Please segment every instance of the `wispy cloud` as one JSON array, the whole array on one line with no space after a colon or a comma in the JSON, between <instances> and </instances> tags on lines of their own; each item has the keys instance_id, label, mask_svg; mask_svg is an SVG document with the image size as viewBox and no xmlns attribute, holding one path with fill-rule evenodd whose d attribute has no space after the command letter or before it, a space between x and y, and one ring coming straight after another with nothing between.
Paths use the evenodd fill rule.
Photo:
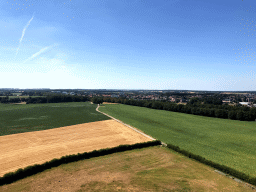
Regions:
<instances>
[{"instance_id":1,"label":"wispy cloud","mask_svg":"<svg viewBox=\"0 0 256 192\"><path fill-rule=\"evenodd\" d=\"M34 54L26 60L23 62L23 64L26 63L26 62L31 60L35 58L41 54L45 52L49 49L55 46L57 46L57 44L53 44L53 45L43 48L41 50Z\"/></svg>"},{"instance_id":2,"label":"wispy cloud","mask_svg":"<svg viewBox=\"0 0 256 192\"><path fill-rule=\"evenodd\" d=\"M16 52L16 57L17 55L19 50L24 36L25 34L26 29L27 29L34 17L34 13L32 17L28 22L27 25L23 28L22 35L19 41L19 45Z\"/></svg>"}]
</instances>

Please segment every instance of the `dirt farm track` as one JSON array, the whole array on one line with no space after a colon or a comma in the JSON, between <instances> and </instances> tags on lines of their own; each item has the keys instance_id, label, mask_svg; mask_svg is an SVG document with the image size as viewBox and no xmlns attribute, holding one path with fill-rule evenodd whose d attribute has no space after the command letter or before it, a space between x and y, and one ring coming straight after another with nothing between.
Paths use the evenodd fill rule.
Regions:
<instances>
[{"instance_id":1,"label":"dirt farm track","mask_svg":"<svg viewBox=\"0 0 256 192\"><path fill-rule=\"evenodd\" d=\"M114 120L106 120L104 121L100 121L69 126L47 130L14 134L12 135L0 136L0 147L1 151L0 158L0 176L2 176L6 173L18 170L17 169L36 164L41 164L47 161L67 155L87 152L104 148L109 148L124 144L132 144L142 142L151 141L150 139L144 136Z\"/></svg>"}]
</instances>

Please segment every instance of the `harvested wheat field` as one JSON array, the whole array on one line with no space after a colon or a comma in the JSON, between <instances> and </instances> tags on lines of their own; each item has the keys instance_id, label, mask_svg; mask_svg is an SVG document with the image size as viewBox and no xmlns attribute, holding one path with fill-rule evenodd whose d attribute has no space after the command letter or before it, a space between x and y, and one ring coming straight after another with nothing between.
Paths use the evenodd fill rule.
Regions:
<instances>
[{"instance_id":1,"label":"harvested wheat field","mask_svg":"<svg viewBox=\"0 0 256 192\"><path fill-rule=\"evenodd\" d=\"M0 186L0 191L5 192L46 192L50 191L59 192L67 192L71 191L80 192L97 192L105 191L112 192L116 191L149 192L157 191L162 192L172 191L179 192L210 192L214 191L219 192L253 192L253 190L244 184L237 182L232 179L217 173L211 168L193 160L183 156L164 147L156 146L111 154L61 165L15 182L11 184Z\"/></svg>"},{"instance_id":2,"label":"harvested wheat field","mask_svg":"<svg viewBox=\"0 0 256 192\"><path fill-rule=\"evenodd\" d=\"M58 128L47 130L14 134L12 135L0 136L0 146L1 150L0 159L0 176L2 176L6 173L16 171L17 169L26 167L30 165L41 164L47 161L67 155L87 152L104 148L108 148L115 147L122 144L132 144L142 142L150 141L150 139L119 123L113 120L103 120L105 121L100 121L75 125Z\"/></svg>"}]
</instances>

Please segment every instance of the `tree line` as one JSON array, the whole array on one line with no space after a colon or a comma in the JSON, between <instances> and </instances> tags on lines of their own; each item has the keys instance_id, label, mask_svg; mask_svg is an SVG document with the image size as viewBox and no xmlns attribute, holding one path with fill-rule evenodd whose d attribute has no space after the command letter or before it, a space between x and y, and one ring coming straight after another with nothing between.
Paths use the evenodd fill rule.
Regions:
<instances>
[{"instance_id":1,"label":"tree line","mask_svg":"<svg viewBox=\"0 0 256 192\"><path fill-rule=\"evenodd\" d=\"M94 97L93 99L92 97L92 102L95 104L102 104L103 102L103 97Z\"/></svg>"},{"instance_id":2,"label":"tree line","mask_svg":"<svg viewBox=\"0 0 256 192\"><path fill-rule=\"evenodd\" d=\"M75 96L67 95L50 95L48 96L44 97L40 97L16 98L9 98L8 96L6 97L0 97L0 102L3 103L15 103L26 102L26 104L46 103L53 103L70 102L84 102L89 101L89 98L86 96L81 96L73 95Z\"/></svg>"},{"instance_id":3,"label":"tree line","mask_svg":"<svg viewBox=\"0 0 256 192\"><path fill-rule=\"evenodd\" d=\"M4 96L6 97L0 97L0 103L18 103L26 101L26 98L9 98L9 96Z\"/></svg>"},{"instance_id":4,"label":"tree line","mask_svg":"<svg viewBox=\"0 0 256 192\"><path fill-rule=\"evenodd\" d=\"M174 102L161 101L149 100L151 101L145 100L122 99L120 98L106 98L107 97L103 98L104 103L105 102L119 103L124 104L150 108L155 109L171 111L175 112L179 112L203 116L214 117L218 118L229 119L245 121L255 121L256 117L256 108L254 107L251 108L243 106L235 106L223 105L205 104L201 104L198 102L193 102L193 99L188 102L187 105L172 103Z\"/></svg>"},{"instance_id":5,"label":"tree line","mask_svg":"<svg viewBox=\"0 0 256 192\"><path fill-rule=\"evenodd\" d=\"M89 100L89 98L85 96L79 96L73 95L75 96L67 95L69 96L63 95L50 95L46 97L42 97L30 98L27 100L26 104L37 103L54 103L71 102L85 102Z\"/></svg>"}]
</instances>

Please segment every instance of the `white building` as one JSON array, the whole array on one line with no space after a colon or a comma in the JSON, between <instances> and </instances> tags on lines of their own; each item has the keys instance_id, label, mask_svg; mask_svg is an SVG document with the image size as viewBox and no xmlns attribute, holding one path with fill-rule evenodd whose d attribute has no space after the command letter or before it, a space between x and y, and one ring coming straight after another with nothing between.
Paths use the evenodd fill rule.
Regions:
<instances>
[{"instance_id":1,"label":"white building","mask_svg":"<svg viewBox=\"0 0 256 192\"><path fill-rule=\"evenodd\" d=\"M250 102L240 102L238 103L245 106L249 106L250 104Z\"/></svg>"}]
</instances>

